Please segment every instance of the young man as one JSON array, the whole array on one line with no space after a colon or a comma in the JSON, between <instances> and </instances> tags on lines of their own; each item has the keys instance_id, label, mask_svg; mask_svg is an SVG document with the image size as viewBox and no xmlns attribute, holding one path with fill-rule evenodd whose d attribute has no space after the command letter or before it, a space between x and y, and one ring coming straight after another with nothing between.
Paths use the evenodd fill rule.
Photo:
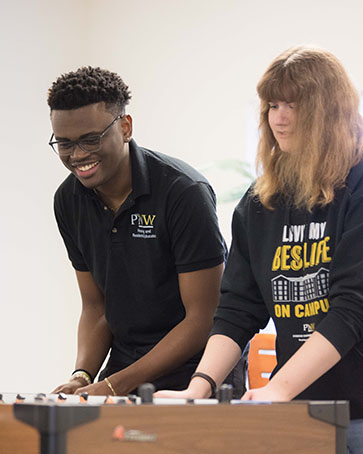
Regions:
<instances>
[{"instance_id":1,"label":"young man","mask_svg":"<svg viewBox=\"0 0 363 454\"><path fill-rule=\"evenodd\" d=\"M79 324L76 368L69 382L56 388L55 392L126 395L145 382L153 382L157 389L168 387L183 389L189 381L205 345L219 299L220 280L226 251L215 212L215 194L205 178L183 161L139 147L132 138L132 119L124 110L131 97L128 88L117 74L98 68L84 67L58 78L49 91L48 97L53 133L49 143L71 173L55 193L55 215L77 278L82 300L82 311ZM110 349L110 358L97 383L92 383Z\"/></svg>"}]
</instances>

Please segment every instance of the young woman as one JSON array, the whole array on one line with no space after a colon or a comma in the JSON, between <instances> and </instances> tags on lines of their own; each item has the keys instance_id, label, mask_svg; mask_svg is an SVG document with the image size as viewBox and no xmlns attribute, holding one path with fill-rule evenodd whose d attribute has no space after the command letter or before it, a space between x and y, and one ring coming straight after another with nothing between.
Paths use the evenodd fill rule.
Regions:
<instances>
[{"instance_id":1,"label":"young woman","mask_svg":"<svg viewBox=\"0 0 363 454\"><path fill-rule=\"evenodd\" d=\"M257 157L258 178L236 207L232 222L233 238L230 254L222 282L221 301L215 316L215 323L203 357L187 390L178 393L160 392L156 396L175 397L210 397L214 382L219 386L237 361L249 340L273 318L277 333L276 347L278 364L269 383L263 388L249 390L242 398L250 400L287 401L292 399L325 400L350 400L351 423L348 433L348 452L356 454L363 451L363 156L362 119L359 113L359 97L340 62L330 53L319 48L299 47L288 50L275 59L264 74L257 88L261 102L260 115L260 138Z\"/></svg>"}]
</instances>

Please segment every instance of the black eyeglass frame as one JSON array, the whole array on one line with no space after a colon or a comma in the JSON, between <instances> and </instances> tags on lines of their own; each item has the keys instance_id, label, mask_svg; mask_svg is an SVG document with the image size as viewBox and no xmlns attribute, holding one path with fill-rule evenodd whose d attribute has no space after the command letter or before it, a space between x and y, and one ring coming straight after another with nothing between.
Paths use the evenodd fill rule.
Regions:
<instances>
[{"instance_id":1,"label":"black eyeglass frame","mask_svg":"<svg viewBox=\"0 0 363 454\"><path fill-rule=\"evenodd\" d=\"M83 139L72 141L53 141L54 135L53 132L50 138L49 144L55 153L60 156L70 156L74 151L76 144L83 152L88 153L92 153L100 151L102 148L102 139L112 126L120 119L124 117L124 114L120 114L115 117L113 121L99 134L90 136ZM97 139L99 142L99 148L92 150L88 150L83 147L82 143L90 140L91 139ZM65 153L61 152L56 148L60 144L66 144L71 148Z\"/></svg>"}]
</instances>

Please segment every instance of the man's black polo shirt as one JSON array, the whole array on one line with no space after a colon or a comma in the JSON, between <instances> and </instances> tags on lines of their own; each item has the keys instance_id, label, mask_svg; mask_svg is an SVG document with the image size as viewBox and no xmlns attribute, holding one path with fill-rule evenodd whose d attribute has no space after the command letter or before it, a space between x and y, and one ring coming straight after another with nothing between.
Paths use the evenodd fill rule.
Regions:
<instances>
[{"instance_id":1,"label":"man's black polo shirt","mask_svg":"<svg viewBox=\"0 0 363 454\"><path fill-rule=\"evenodd\" d=\"M125 367L141 357L185 317L185 313L179 292L178 274L213 267L223 262L225 255L224 241L219 231L215 208L215 194L205 178L187 164L177 159L139 147L131 140L130 145L130 155L132 171L132 191L115 216L104 205L94 192L84 187L73 174L64 181L55 194L55 212L58 225L74 268L80 271L89 271L105 297L106 317L114 338L111 356Z\"/></svg>"}]
</instances>

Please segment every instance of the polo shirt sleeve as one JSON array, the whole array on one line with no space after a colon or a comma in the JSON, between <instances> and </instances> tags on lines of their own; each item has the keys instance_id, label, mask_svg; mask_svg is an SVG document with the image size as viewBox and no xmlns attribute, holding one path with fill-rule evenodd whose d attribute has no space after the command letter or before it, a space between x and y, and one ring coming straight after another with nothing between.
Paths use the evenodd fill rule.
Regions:
<instances>
[{"instance_id":1,"label":"polo shirt sleeve","mask_svg":"<svg viewBox=\"0 0 363 454\"><path fill-rule=\"evenodd\" d=\"M224 240L220 232L216 212L216 200L215 195L212 189L207 183L201 182L196 182L182 189L175 187L169 192L169 200L167 214L167 222L171 245L171 249L174 255L176 269L178 273L184 273L214 267L224 262L226 253L226 249Z\"/></svg>"},{"instance_id":2,"label":"polo shirt sleeve","mask_svg":"<svg viewBox=\"0 0 363 454\"><path fill-rule=\"evenodd\" d=\"M65 205L62 200L61 196L60 191L57 191L54 198L54 211L57 224L67 250L68 256L75 270L80 271L90 271L84 261L83 256L76 244L73 237L72 232L75 232L74 219L70 210L66 210Z\"/></svg>"}]
</instances>

